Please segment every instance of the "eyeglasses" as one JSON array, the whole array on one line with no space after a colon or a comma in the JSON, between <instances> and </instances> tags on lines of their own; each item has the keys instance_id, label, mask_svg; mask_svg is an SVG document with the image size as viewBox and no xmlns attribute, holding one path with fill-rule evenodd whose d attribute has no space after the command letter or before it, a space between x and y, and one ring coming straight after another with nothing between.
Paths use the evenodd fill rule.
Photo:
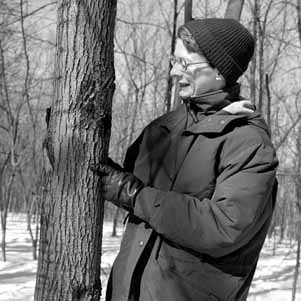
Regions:
<instances>
[{"instance_id":1,"label":"eyeglasses","mask_svg":"<svg viewBox=\"0 0 301 301\"><path fill-rule=\"evenodd\" d=\"M179 64L184 70L186 72L189 66L191 65L202 64L210 66L209 62L206 61L200 62L187 63L185 59L180 57L177 57L173 55L172 54L169 58L171 65L174 66L175 64Z\"/></svg>"}]
</instances>

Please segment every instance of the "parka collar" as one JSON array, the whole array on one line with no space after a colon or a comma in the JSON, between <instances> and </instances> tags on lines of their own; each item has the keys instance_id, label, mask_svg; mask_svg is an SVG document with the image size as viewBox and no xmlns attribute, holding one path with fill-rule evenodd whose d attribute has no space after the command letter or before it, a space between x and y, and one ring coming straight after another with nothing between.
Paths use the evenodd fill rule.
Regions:
<instances>
[{"instance_id":1,"label":"parka collar","mask_svg":"<svg viewBox=\"0 0 301 301\"><path fill-rule=\"evenodd\" d=\"M176 110L165 115L160 121L160 125L172 132L180 122L187 118L188 113L193 116L194 122L187 127L183 132L195 134L206 133L221 133L229 124L235 120L240 120L247 119L247 115L232 115L221 109L232 102L242 99L239 95L240 87L239 83L229 89L226 89L204 94L196 98L192 98L188 100L185 100L185 104L180 105Z\"/></svg>"},{"instance_id":2,"label":"parka collar","mask_svg":"<svg viewBox=\"0 0 301 301\"><path fill-rule=\"evenodd\" d=\"M245 115L232 115L225 111L222 110L210 115L204 116L204 118L198 122L191 125L185 129L183 129L183 132L195 134L208 133L222 133L227 126L231 123L236 120L246 121L249 118ZM183 104L175 111L171 112L161 119L160 126L165 128L171 132L175 129L177 125L185 119L187 115L187 111L185 105Z\"/></svg>"},{"instance_id":3,"label":"parka collar","mask_svg":"<svg viewBox=\"0 0 301 301\"><path fill-rule=\"evenodd\" d=\"M232 102L237 101L243 99L240 95L240 84L236 84L231 87L227 87L222 90L214 91L215 92L206 93L196 97L192 97L187 99L183 99L183 101L186 105L189 111L194 114L194 119L196 123L198 119L197 115L202 114L207 115L214 114L219 111L224 107L228 105Z\"/></svg>"}]
</instances>

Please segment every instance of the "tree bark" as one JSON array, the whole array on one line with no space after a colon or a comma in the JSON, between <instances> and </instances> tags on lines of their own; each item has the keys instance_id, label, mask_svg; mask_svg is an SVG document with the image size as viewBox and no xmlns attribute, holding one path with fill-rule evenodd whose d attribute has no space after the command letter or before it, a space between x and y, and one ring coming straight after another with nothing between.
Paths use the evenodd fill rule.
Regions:
<instances>
[{"instance_id":1,"label":"tree bark","mask_svg":"<svg viewBox=\"0 0 301 301\"><path fill-rule=\"evenodd\" d=\"M184 18L184 22L186 23L192 20L192 9L193 3L192 5L192 0L185 0L185 5Z\"/></svg>"},{"instance_id":2,"label":"tree bark","mask_svg":"<svg viewBox=\"0 0 301 301\"><path fill-rule=\"evenodd\" d=\"M256 80L257 60L257 52L256 47L254 53L251 63L250 70L250 96L252 103L257 104L256 97L256 87L257 85ZM258 0L254 0L253 17L253 36L256 42L258 39L258 24L257 26L258 21L259 9L258 4Z\"/></svg>"},{"instance_id":3,"label":"tree bark","mask_svg":"<svg viewBox=\"0 0 301 301\"><path fill-rule=\"evenodd\" d=\"M292 301L296 301L296 294L298 281L300 264L300 255L301 233L301 176L300 172L301 168L301 159L299 154L298 159L297 163L298 171L297 176L295 180L296 190L296 203L297 207L296 226L296 238L297 242L296 261L293 283L292 292ZM296 143L297 149L297 153L300 154L301 148L301 124L299 124L298 130L298 134Z\"/></svg>"},{"instance_id":4,"label":"tree bark","mask_svg":"<svg viewBox=\"0 0 301 301\"><path fill-rule=\"evenodd\" d=\"M298 278L300 265L300 254L301 250L300 245L301 247L301 241L299 240L298 239L297 246L297 251L296 264L295 268L293 284L292 295L292 301L295 301L296 299L296 295L298 282Z\"/></svg>"},{"instance_id":5,"label":"tree bark","mask_svg":"<svg viewBox=\"0 0 301 301\"><path fill-rule=\"evenodd\" d=\"M257 29L257 33L258 55L257 60L258 58L258 97L257 108L260 113L263 113L263 81L264 57L263 59L264 53L264 34L263 25L261 25L260 14L261 7L259 3L255 0L255 14Z\"/></svg>"},{"instance_id":6,"label":"tree bark","mask_svg":"<svg viewBox=\"0 0 301 301\"><path fill-rule=\"evenodd\" d=\"M101 293L100 269L103 213L103 202L101 198L98 179L89 168L89 164L94 164L107 157L111 124L111 103L114 90L114 80L113 41L116 11L116 0L105 0L101 1L59 0L58 5L57 36L57 46L55 68L55 96L52 104L47 138L44 142L51 168L41 215L41 229L38 267L35 294L35 300L99 300Z\"/></svg>"},{"instance_id":7,"label":"tree bark","mask_svg":"<svg viewBox=\"0 0 301 301\"><path fill-rule=\"evenodd\" d=\"M177 82L170 76L170 74L172 67L171 63L169 63L168 74L167 86L165 98L165 111L167 112L171 111L172 107L172 101L174 100L175 96L172 95L173 89L173 84L177 86ZM178 1L174 0L173 13L172 36L171 34L171 47L170 54L173 55L175 48L177 32L177 28L178 8Z\"/></svg>"},{"instance_id":8,"label":"tree bark","mask_svg":"<svg viewBox=\"0 0 301 301\"><path fill-rule=\"evenodd\" d=\"M230 18L238 20L240 20L240 18L242 10L244 4L244 0L229 0L228 3L225 14L225 18Z\"/></svg>"},{"instance_id":9,"label":"tree bark","mask_svg":"<svg viewBox=\"0 0 301 301\"><path fill-rule=\"evenodd\" d=\"M301 0L297 0L296 8L297 12L297 25L299 37L300 45L301 43Z\"/></svg>"},{"instance_id":10,"label":"tree bark","mask_svg":"<svg viewBox=\"0 0 301 301\"><path fill-rule=\"evenodd\" d=\"M6 186L6 190L4 194L5 195L3 199L3 204L1 204L0 218L1 222L2 230L2 239L1 246L3 258L3 261L6 262L6 240L7 220L8 210L11 198L12 191L12 187L14 180L14 175L13 173L10 177L8 182Z\"/></svg>"},{"instance_id":11,"label":"tree bark","mask_svg":"<svg viewBox=\"0 0 301 301\"><path fill-rule=\"evenodd\" d=\"M115 237L117 236L117 231L118 219L120 210L120 206L119 208L118 206L114 214L113 222L113 226L112 235L110 236Z\"/></svg>"},{"instance_id":12,"label":"tree bark","mask_svg":"<svg viewBox=\"0 0 301 301\"><path fill-rule=\"evenodd\" d=\"M271 116L271 105L272 101L271 101L270 84L269 75L267 74L265 74L265 83L267 99L267 123L270 128L271 134L272 136Z\"/></svg>"}]
</instances>

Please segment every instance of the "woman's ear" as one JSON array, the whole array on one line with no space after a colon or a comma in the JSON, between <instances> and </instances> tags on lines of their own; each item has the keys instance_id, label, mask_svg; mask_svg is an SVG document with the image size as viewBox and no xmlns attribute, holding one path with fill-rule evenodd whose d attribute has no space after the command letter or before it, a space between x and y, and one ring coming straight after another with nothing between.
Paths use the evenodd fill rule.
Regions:
<instances>
[{"instance_id":1,"label":"woman's ear","mask_svg":"<svg viewBox=\"0 0 301 301\"><path fill-rule=\"evenodd\" d=\"M215 68L214 67L214 71L216 75L215 74L215 79L219 84L219 88L224 88L226 85L226 81L223 75Z\"/></svg>"}]
</instances>

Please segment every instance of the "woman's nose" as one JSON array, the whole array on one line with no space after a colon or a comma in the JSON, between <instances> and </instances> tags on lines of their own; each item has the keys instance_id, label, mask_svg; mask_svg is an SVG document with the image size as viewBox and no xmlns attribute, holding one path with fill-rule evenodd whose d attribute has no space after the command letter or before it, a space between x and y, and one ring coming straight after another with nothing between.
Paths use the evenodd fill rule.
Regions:
<instances>
[{"instance_id":1,"label":"woman's nose","mask_svg":"<svg viewBox=\"0 0 301 301\"><path fill-rule=\"evenodd\" d=\"M177 64L173 65L171 70L170 72L170 76L173 77L178 77L178 78L182 76L183 71L182 71L180 66L178 65L180 64Z\"/></svg>"}]
</instances>

